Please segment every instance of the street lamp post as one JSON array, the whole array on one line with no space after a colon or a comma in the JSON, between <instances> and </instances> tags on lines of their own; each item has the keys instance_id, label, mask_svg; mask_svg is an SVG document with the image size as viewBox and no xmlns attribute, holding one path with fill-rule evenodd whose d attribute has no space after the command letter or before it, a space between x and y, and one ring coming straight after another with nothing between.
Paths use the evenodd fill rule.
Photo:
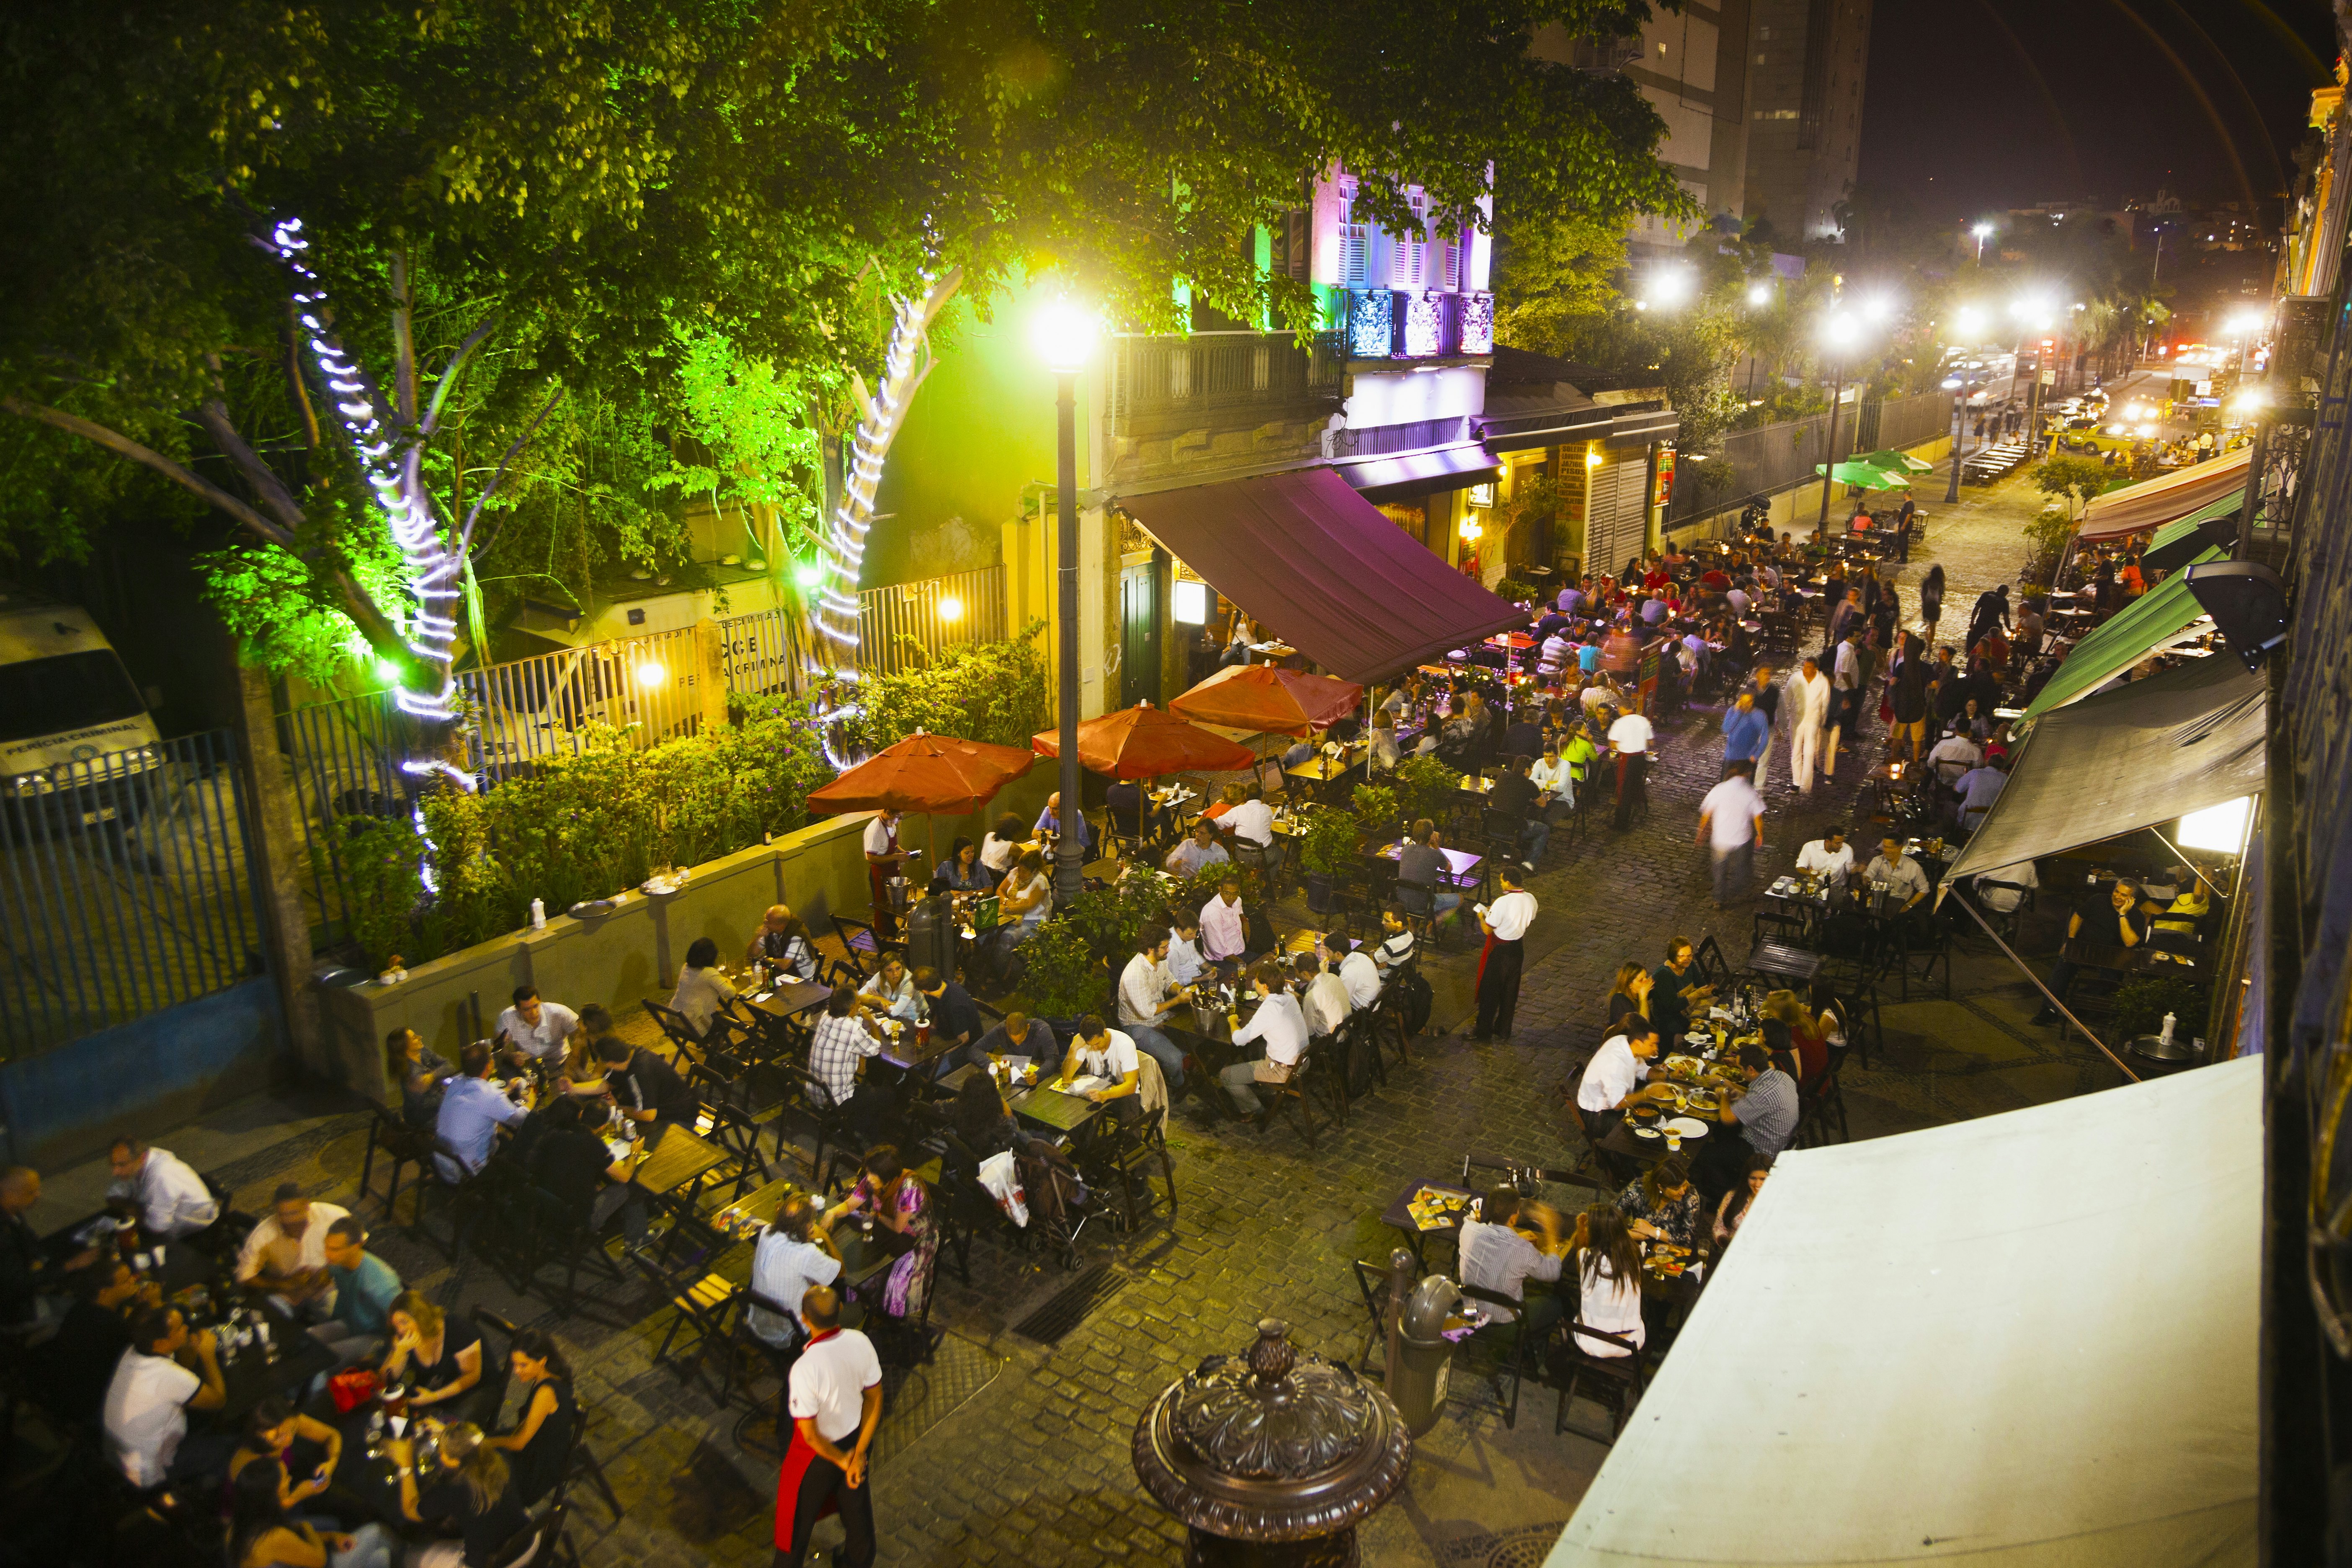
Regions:
<instances>
[{"instance_id":1,"label":"street lamp post","mask_svg":"<svg viewBox=\"0 0 2352 1568\"><path fill-rule=\"evenodd\" d=\"M1076 402L1076 379L1095 344L1094 321L1076 305L1063 300L1042 309L1033 322L1033 342L1056 379L1057 494L1057 692L1060 811L1055 850L1054 890L1056 908L1068 909L1081 894L1085 848L1081 835L1069 826L1084 811L1077 733L1080 704L1078 625L1079 613Z\"/></svg>"},{"instance_id":2,"label":"street lamp post","mask_svg":"<svg viewBox=\"0 0 2352 1568\"><path fill-rule=\"evenodd\" d=\"M1823 329L1833 356L1833 385L1823 466L1824 477L1816 531L1816 541L1825 538L1827 516L1837 462L1835 453L1842 398L1844 353L1858 331L1852 317L1832 314Z\"/></svg>"}]
</instances>

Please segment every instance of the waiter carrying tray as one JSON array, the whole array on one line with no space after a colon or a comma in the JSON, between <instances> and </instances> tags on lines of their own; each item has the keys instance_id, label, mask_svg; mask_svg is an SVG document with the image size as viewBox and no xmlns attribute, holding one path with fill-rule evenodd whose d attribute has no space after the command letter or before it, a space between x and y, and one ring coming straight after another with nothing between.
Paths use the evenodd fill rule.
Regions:
<instances>
[{"instance_id":1,"label":"waiter carrying tray","mask_svg":"<svg viewBox=\"0 0 2352 1568\"><path fill-rule=\"evenodd\" d=\"M1523 940L1538 910L1537 900L1522 887L1523 869L1503 861L1497 873L1506 891L1490 906L1477 906L1476 912L1486 939L1479 963L1476 986L1477 1016L1473 1042L1509 1038L1523 971Z\"/></svg>"}]
</instances>

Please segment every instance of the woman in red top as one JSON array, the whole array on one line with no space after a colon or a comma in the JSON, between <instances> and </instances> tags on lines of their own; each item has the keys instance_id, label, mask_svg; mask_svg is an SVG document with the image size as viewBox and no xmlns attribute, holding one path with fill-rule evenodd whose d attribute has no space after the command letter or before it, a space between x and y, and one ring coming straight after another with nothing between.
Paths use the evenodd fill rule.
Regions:
<instances>
[{"instance_id":1,"label":"woman in red top","mask_svg":"<svg viewBox=\"0 0 2352 1568\"><path fill-rule=\"evenodd\" d=\"M1799 1068L1798 1080L1801 1089L1811 1091L1827 1068L1830 1055L1823 1028L1811 1012L1793 992L1782 990L1770 993L1764 1002L1764 1015L1783 1024L1788 1031L1790 1049L1797 1058Z\"/></svg>"}]
</instances>

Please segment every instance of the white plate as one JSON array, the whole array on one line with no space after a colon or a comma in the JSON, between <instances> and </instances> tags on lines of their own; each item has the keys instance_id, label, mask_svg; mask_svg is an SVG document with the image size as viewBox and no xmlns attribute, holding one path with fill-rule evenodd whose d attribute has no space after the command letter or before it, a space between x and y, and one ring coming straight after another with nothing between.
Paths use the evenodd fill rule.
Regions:
<instances>
[{"instance_id":1,"label":"white plate","mask_svg":"<svg viewBox=\"0 0 2352 1568\"><path fill-rule=\"evenodd\" d=\"M1654 1140L1662 1136L1655 1128L1637 1126L1633 1129L1633 1135L1639 1138Z\"/></svg>"},{"instance_id":2,"label":"white plate","mask_svg":"<svg viewBox=\"0 0 2352 1568\"><path fill-rule=\"evenodd\" d=\"M1690 1117L1683 1116L1668 1120L1661 1124L1662 1131L1671 1131L1686 1139L1703 1137L1706 1135L1708 1129L1706 1124Z\"/></svg>"}]
</instances>

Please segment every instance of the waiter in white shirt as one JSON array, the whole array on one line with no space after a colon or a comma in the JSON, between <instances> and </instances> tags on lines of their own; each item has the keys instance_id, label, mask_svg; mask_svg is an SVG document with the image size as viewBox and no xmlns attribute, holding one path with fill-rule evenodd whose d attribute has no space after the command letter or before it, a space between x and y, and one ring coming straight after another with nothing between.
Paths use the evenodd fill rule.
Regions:
<instances>
[{"instance_id":1,"label":"waiter in white shirt","mask_svg":"<svg viewBox=\"0 0 2352 1568\"><path fill-rule=\"evenodd\" d=\"M775 1564L797 1568L806 1561L816 1520L829 1509L837 1510L845 1537L842 1547L828 1559L852 1568L869 1568L877 1554L867 1457L881 1413L881 1369L872 1343L860 1331L839 1328L839 1296L829 1285L814 1285L803 1296L800 1315L810 1339L789 1373L786 1402L793 1430L780 1469L774 1526Z\"/></svg>"},{"instance_id":2,"label":"waiter in white shirt","mask_svg":"<svg viewBox=\"0 0 2352 1568\"><path fill-rule=\"evenodd\" d=\"M1646 805L1646 776L1654 731L1650 721L1636 710L1628 710L1610 726L1606 735L1617 761L1617 802L1612 825L1613 830L1621 833L1630 829L1632 806L1638 801Z\"/></svg>"},{"instance_id":3,"label":"waiter in white shirt","mask_svg":"<svg viewBox=\"0 0 2352 1568\"><path fill-rule=\"evenodd\" d=\"M1523 873L1507 861L1498 865L1497 875L1505 889L1492 906L1478 910L1479 921L1486 939L1479 963L1476 984L1477 1019L1472 1040L1479 1044L1493 1038L1507 1039L1511 1032L1523 969L1523 939L1537 911L1537 900L1520 885Z\"/></svg>"},{"instance_id":4,"label":"waiter in white shirt","mask_svg":"<svg viewBox=\"0 0 2352 1568\"><path fill-rule=\"evenodd\" d=\"M887 899L887 883L897 873L906 853L899 848L897 836L900 812L887 807L877 813L865 830L863 847L868 867L874 923L878 934L894 935L897 925Z\"/></svg>"}]
</instances>

